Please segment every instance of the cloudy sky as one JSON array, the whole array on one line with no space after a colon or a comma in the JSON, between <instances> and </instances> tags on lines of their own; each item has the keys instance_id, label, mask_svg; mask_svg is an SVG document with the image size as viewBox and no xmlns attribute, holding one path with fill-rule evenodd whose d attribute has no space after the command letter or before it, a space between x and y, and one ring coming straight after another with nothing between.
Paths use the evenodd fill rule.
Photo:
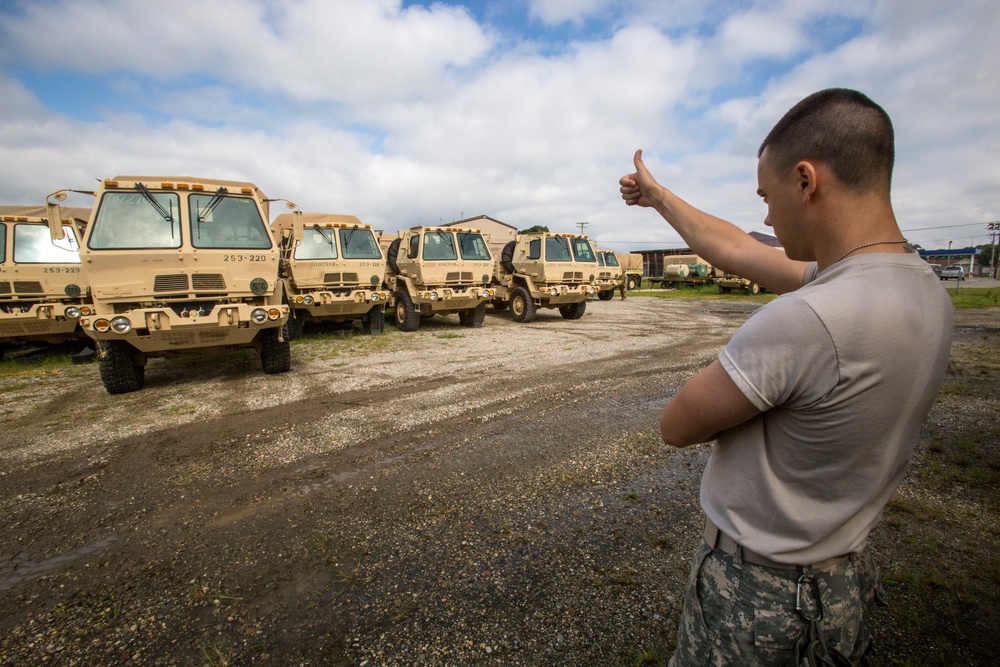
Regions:
<instances>
[{"instance_id":1,"label":"cloudy sky","mask_svg":"<svg viewBox=\"0 0 1000 667\"><path fill-rule=\"evenodd\" d=\"M48 192L63 188L92 189L96 179L122 174L179 175L253 181L270 196L292 199L305 211L352 214L385 231L485 214L520 228L542 223L555 231L585 231L605 246L621 250L677 247L680 239L652 211L624 207L616 184L639 147L658 180L696 205L750 230L763 231L764 208L756 194L756 148L771 126L798 99L822 87L858 87L886 108L894 121L898 141L893 203L907 238L929 248L987 243L986 223L1000 219L1000 11L997 0L725 0L428 0L3 0L0 9L0 204L41 204Z\"/></svg>"}]
</instances>

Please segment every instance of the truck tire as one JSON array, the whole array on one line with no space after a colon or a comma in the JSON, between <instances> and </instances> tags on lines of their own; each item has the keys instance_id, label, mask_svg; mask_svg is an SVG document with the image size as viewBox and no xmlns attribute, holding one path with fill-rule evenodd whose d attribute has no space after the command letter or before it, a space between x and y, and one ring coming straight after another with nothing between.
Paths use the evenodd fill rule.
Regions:
<instances>
[{"instance_id":1,"label":"truck tire","mask_svg":"<svg viewBox=\"0 0 1000 667\"><path fill-rule=\"evenodd\" d=\"M761 290L760 286L756 282L752 282L748 284L745 290L747 295L756 295L760 294Z\"/></svg>"},{"instance_id":2,"label":"truck tire","mask_svg":"<svg viewBox=\"0 0 1000 667\"><path fill-rule=\"evenodd\" d=\"M637 289L637 283L635 277L629 277L627 280L627 290L630 291Z\"/></svg>"},{"instance_id":3,"label":"truck tire","mask_svg":"<svg viewBox=\"0 0 1000 667\"><path fill-rule=\"evenodd\" d=\"M573 320L580 319L585 313L587 304L585 300L577 303L564 305L559 307L559 311L563 318Z\"/></svg>"},{"instance_id":4,"label":"truck tire","mask_svg":"<svg viewBox=\"0 0 1000 667\"><path fill-rule=\"evenodd\" d=\"M286 323L289 341L301 338L303 336L304 328L304 319L300 317L290 317Z\"/></svg>"},{"instance_id":5,"label":"truck tire","mask_svg":"<svg viewBox=\"0 0 1000 667\"><path fill-rule=\"evenodd\" d=\"M642 277L640 276L636 276L635 279L635 289L640 289L642 286Z\"/></svg>"},{"instance_id":6,"label":"truck tire","mask_svg":"<svg viewBox=\"0 0 1000 667\"><path fill-rule=\"evenodd\" d=\"M265 374L277 374L287 372L291 369L290 339L287 324L280 327L274 327L263 330L258 334L260 341L260 354L262 369ZM279 340L279 334L283 340Z\"/></svg>"},{"instance_id":7,"label":"truck tire","mask_svg":"<svg viewBox=\"0 0 1000 667\"><path fill-rule=\"evenodd\" d=\"M512 262L516 241L509 241L504 247L501 252L501 257L500 264L505 273L511 274L515 272L515 268Z\"/></svg>"},{"instance_id":8,"label":"truck tire","mask_svg":"<svg viewBox=\"0 0 1000 667\"><path fill-rule=\"evenodd\" d=\"M415 331L419 328L420 320L420 314L416 309L409 295L404 291L396 291L394 296L395 306L395 314L394 318L396 325L400 330L410 332Z\"/></svg>"},{"instance_id":9,"label":"truck tire","mask_svg":"<svg viewBox=\"0 0 1000 667\"><path fill-rule=\"evenodd\" d=\"M532 298L528 290L522 286L518 286L513 289L510 296L510 307L513 321L521 323L527 323L534 320L536 313L536 307Z\"/></svg>"},{"instance_id":10,"label":"truck tire","mask_svg":"<svg viewBox=\"0 0 1000 667\"><path fill-rule=\"evenodd\" d=\"M500 312L507 310L509 304L506 300L499 298L493 298L491 303L495 311Z\"/></svg>"},{"instance_id":11,"label":"truck tire","mask_svg":"<svg viewBox=\"0 0 1000 667\"><path fill-rule=\"evenodd\" d=\"M395 274L399 273L397 262L397 257L401 239L396 238L389 245L386 252L386 261L388 266Z\"/></svg>"},{"instance_id":12,"label":"truck tire","mask_svg":"<svg viewBox=\"0 0 1000 667\"><path fill-rule=\"evenodd\" d=\"M98 359L100 374L105 388L109 394L119 394L132 392L142 389L144 385L144 367L139 362L139 353L133 346L124 341L111 340L98 343L100 353Z\"/></svg>"},{"instance_id":13,"label":"truck tire","mask_svg":"<svg viewBox=\"0 0 1000 667\"><path fill-rule=\"evenodd\" d=\"M475 328L482 328L485 319L486 303L482 302L474 308L461 311L459 314L460 323L464 326Z\"/></svg>"},{"instance_id":14,"label":"truck tire","mask_svg":"<svg viewBox=\"0 0 1000 667\"><path fill-rule=\"evenodd\" d=\"M728 294L732 291L730 287L725 287L721 285L717 285L718 293L721 294Z\"/></svg>"},{"instance_id":15,"label":"truck tire","mask_svg":"<svg viewBox=\"0 0 1000 667\"><path fill-rule=\"evenodd\" d=\"M607 301L612 299L614 295L614 290L606 290L598 293L598 298L603 301Z\"/></svg>"},{"instance_id":16,"label":"truck tire","mask_svg":"<svg viewBox=\"0 0 1000 667\"><path fill-rule=\"evenodd\" d=\"M384 327L384 306L373 306L362 318L362 329L365 334L374 336L382 334Z\"/></svg>"}]
</instances>

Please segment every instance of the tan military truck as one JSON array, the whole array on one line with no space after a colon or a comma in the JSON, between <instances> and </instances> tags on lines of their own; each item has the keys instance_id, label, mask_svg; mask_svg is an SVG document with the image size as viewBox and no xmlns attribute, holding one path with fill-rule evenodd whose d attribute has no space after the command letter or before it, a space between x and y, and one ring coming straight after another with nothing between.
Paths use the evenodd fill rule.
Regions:
<instances>
[{"instance_id":1,"label":"tan military truck","mask_svg":"<svg viewBox=\"0 0 1000 667\"><path fill-rule=\"evenodd\" d=\"M253 346L259 351L264 373L280 373L290 370L290 348L285 326L290 309L283 302L283 285L278 276L279 252L267 224L270 200L252 183L186 177L122 176L102 181L94 194L94 207L80 253L83 275L91 287L94 315L80 318L81 329L97 342L100 371L105 388L114 395L143 388L146 359L193 350L224 349ZM65 199L67 190L49 195L49 221L52 238L61 238L58 201Z\"/></svg>"},{"instance_id":2,"label":"tan military truck","mask_svg":"<svg viewBox=\"0 0 1000 667\"><path fill-rule=\"evenodd\" d=\"M643 276L643 256L638 253L624 253L616 252L615 254L622 271L625 275L627 290L631 291L641 287Z\"/></svg>"},{"instance_id":3,"label":"tan military truck","mask_svg":"<svg viewBox=\"0 0 1000 667\"><path fill-rule=\"evenodd\" d=\"M299 336L305 323L327 321L340 323L360 320L363 332L373 335L381 334L384 326L384 310L389 300L389 292L382 287L385 277L385 260L371 227L352 215L316 213L289 214L284 212L271 223L271 229L281 248L281 276L287 301L291 311L287 329L293 339Z\"/></svg>"},{"instance_id":4,"label":"tan military truck","mask_svg":"<svg viewBox=\"0 0 1000 667\"><path fill-rule=\"evenodd\" d=\"M458 313L461 325L478 328L484 324L486 303L495 297L495 289L491 287L493 260L481 230L421 226L402 231L388 244L386 252L386 287L391 292L394 309L394 322L403 331L416 331L419 327L421 318Z\"/></svg>"},{"instance_id":5,"label":"tan military truck","mask_svg":"<svg viewBox=\"0 0 1000 667\"><path fill-rule=\"evenodd\" d=\"M534 320L538 308L557 308L565 319L578 319L585 314L587 298L598 292L594 284L598 271L597 260L587 236L569 233L531 232L517 235L514 240L504 244L494 270L494 280L497 296L493 303L496 310L504 310L509 307L514 321L527 323Z\"/></svg>"},{"instance_id":6,"label":"tan military truck","mask_svg":"<svg viewBox=\"0 0 1000 667\"><path fill-rule=\"evenodd\" d=\"M616 289L620 289L622 282L626 278L619 263L615 252L598 248L596 245L592 245L598 264L598 271L594 284L598 291L598 299L606 301L612 298Z\"/></svg>"},{"instance_id":7,"label":"tan military truck","mask_svg":"<svg viewBox=\"0 0 1000 667\"><path fill-rule=\"evenodd\" d=\"M759 284L734 274L726 273L717 270L715 281L719 294L727 294L735 290L743 291L748 295L755 295L759 294L763 291Z\"/></svg>"},{"instance_id":8,"label":"tan military truck","mask_svg":"<svg viewBox=\"0 0 1000 667\"><path fill-rule=\"evenodd\" d=\"M92 315L89 287L81 271L79 251L82 233L90 214L90 209L68 207L61 210L62 219L56 224L61 228L62 239L51 240L46 208L41 206L0 206L0 357L5 346L23 343L42 343L57 344L77 340L89 341L78 326L79 317Z\"/></svg>"}]
</instances>

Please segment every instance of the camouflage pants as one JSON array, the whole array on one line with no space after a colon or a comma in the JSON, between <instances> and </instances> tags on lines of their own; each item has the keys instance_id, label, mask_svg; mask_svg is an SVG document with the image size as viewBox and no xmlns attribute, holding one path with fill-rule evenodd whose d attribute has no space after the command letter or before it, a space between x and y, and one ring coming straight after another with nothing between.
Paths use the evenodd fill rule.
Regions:
<instances>
[{"instance_id":1,"label":"camouflage pants","mask_svg":"<svg viewBox=\"0 0 1000 667\"><path fill-rule=\"evenodd\" d=\"M803 570L771 568L743 562L739 550L733 556L702 543L693 561L681 617L676 650L668 667L723 665L773 665L785 667L793 655L795 644L809 627L796 610L797 583ZM867 549L825 569L808 569L803 572L814 577L815 584L803 587L802 605L805 612L815 614L818 594L823 614L819 628L829 648L851 658L854 664L865 664L861 658L871 646L871 636L865 618L875 599L878 583L877 569Z\"/></svg>"}]
</instances>

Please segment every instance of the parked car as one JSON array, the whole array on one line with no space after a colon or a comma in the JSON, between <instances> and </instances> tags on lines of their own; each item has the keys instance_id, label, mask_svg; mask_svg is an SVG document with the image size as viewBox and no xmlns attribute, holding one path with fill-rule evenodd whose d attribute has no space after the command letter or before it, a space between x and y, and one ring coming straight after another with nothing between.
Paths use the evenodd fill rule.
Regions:
<instances>
[{"instance_id":1,"label":"parked car","mask_svg":"<svg viewBox=\"0 0 1000 667\"><path fill-rule=\"evenodd\" d=\"M930 266L935 274L940 278L941 276L943 267L939 265L935 264L931 264L928 266Z\"/></svg>"},{"instance_id":2,"label":"parked car","mask_svg":"<svg viewBox=\"0 0 1000 667\"><path fill-rule=\"evenodd\" d=\"M959 265L950 265L941 270L940 279L943 280L953 279L961 281L964 280L964 269Z\"/></svg>"}]
</instances>

